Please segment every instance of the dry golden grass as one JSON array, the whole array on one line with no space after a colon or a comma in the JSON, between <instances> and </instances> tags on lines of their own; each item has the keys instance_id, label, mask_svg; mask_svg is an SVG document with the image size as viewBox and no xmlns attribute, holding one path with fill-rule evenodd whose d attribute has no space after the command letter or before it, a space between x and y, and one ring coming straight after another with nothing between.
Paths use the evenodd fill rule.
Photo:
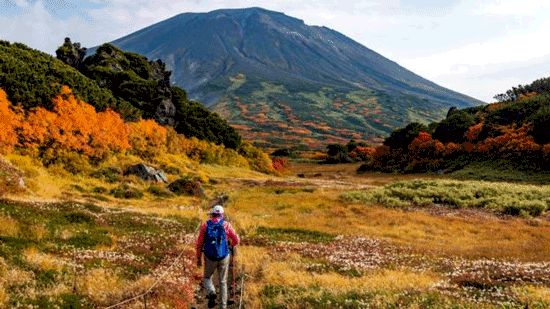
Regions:
<instances>
[{"instance_id":1,"label":"dry golden grass","mask_svg":"<svg viewBox=\"0 0 550 309\"><path fill-rule=\"evenodd\" d=\"M31 226L30 227L28 233L29 233L28 237L32 239L38 241L42 240L43 238L47 236L48 232L48 231L47 227L43 224L38 223Z\"/></svg>"},{"instance_id":2,"label":"dry golden grass","mask_svg":"<svg viewBox=\"0 0 550 309\"><path fill-rule=\"evenodd\" d=\"M95 302L101 304L107 304L115 300L120 299L125 288L126 282L120 278L117 274L105 269L98 268L87 271L84 275L77 278L77 287L80 292L90 298Z\"/></svg>"},{"instance_id":3,"label":"dry golden grass","mask_svg":"<svg viewBox=\"0 0 550 309\"><path fill-rule=\"evenodd\" d=\"M3 284L0 284L0 308L4 308L8 302L9 300L9 295L5 288Z\"/></svg>"},{"instance_id":4,"label":"dry golden grass","mask_svg":"<svg viewBox=\"0 0 550 309\"><path fill-rule=\"evenodd\" d=\"M258 227L301 229L307 231L317 231L336 235L359 236L379 239L422 254L470 258L516 259L523 261L548 261L550 256L550 223L544 219L499 218L488 214L461 211L435 214L425 210L411 210L391 209L376 205L368 205L343 201L340 197L347 189L340 186L309 189L298 187L268 187L231 180L237 178L260 180L274 179L296 181L294 177L274 177L244 169L212 165L199 165L180 158L163 157L156 160L158 164L175 166L182 171L202 178L222 180L219 184L207 187L207 195L211 198L222 192L230 196L226 209L228 218L244 238L255 234ZM252 308L262 307L261 292L267 284L303 288L312 292L314 287L323 287L335 295L351 292L384 291L384 297L390 297L398 291L409 290L429 291L432 285L443 279L436 273L417 273L404 269L383 269L352 277L332 271L315 274L307 268L308 261L294 253L281 257L273 256L267 247L242 246L238 259L248 276L245 294L247 305ZM30 176L32 194L20 198L49 200L69 199L87 201L86 197L70 186L76 184L88 191L97 186L111 189L116 185L86 176L72 175L53 167L47 169L41 166L31 167L29 161L11 156L12 162ZM115 208L122 208L165 217L175 216L205 220L209 199L182 196L160 199L146 193L142 199L123 200L104 195L109 199L94 203ZM109 304L114 300L139 291L151 283L152 278L146 275L133 282L124 281L117 273L100 268L89 271L78 279L78 289L98 304ZM419 176L355 175L356 165L338 165L334 166L295 164L291 173L306 172L308 178L313 173L321 173L324 180L344 180L352 184L380 185ZM31 280L29 273L16 268L3 270L0 266L0 305L3 291L9 287L23 285ZM44 270L60 270L63 265L53 261L51 256L29 248L24 254L26 263ZM543 286L518 287L517 293L528 302L550 302L549 290ZM21 232L18 222L8 217L0 216L0 236L16 236ZM43 240L47 234L46 226L37 224L27 232L32 239ZM104 166L121 166L135 162L135 157L113 157ZM74 233L68 230L58 230L54 236L68 240ZM149 184L138 180L133 180L136 187L145 191ZM63 293L62 287L51 295Z\"/></svg>"},{"instance_id":5,"label":"dry golden grass","mask_svg":"<svg viewBox=\"0 0 550 309\"><path fill-rule=\"evenodd\" d=\"M430 273L415 273L404 270L384 270L377 272L370 273L360 277L350 278L334 272L324 273L319 274L302 270L303 266L299 261L286 260L284 261L270 263L263 272L265 281L271 284L280 285L288 287L322 287L336 295L353 291L361 291L365 292L374 291L424 290L428 289L442 279L438 276Z\"/></svg>"},{"instance_id":6,"label":"dry golden grass","mask_svg":"<svg viewBox=\"0 0 550 309\"><path fill-rule=\"evenodd\" d=\"M538 303L536 302L544 303L550 306L550 288L543 286L534 286L530 285L530 286L519 287L515 288L516 294L520 295L520 299L525 303Z\"/></svg>"},{"instance_id":7,"label":"dry golden grass","mask_svg":"<svg viewBox=\"0 0 550 309\"><path fill-rule=\"evenodd\" d=\"M33 281L33 272L29 271L22 270L16 267L10 267L3 275L0 281L4 284L5 287L14 287L23 286Z\"/></svg>"},{"instance_id":8,"label":"dry golden grass","mask_svg":"<svg viewBox=\"0 0 550 309\"><path fill-rule=\"evenodd\" d=\"M57 257L52 256L52 255L40 252L35 248L28 248L23 251L23 255L26 262L33 267L45 271L61 271L65 265L65 263Z\"/></svg>"},{"instance_id":9,"label":"dry golden grass","mask_svg":"<svg viewBox=\"0 0 550 309\"><path fill-rule=\"evenodd\" d=\"M318 287L322 287L324 291L336 296L352 292L362 293L375 292L391 293L405 290L426 291L443 279L435 273L425 273L413 272L403 269L374 271L358 277L351 277L333 272L318 273L307 271L307 262L296 254L288 254L284 256L274 257L269 255L266 249L255 247L247 246L240 249L238 260L242 265L247 277L245 300L247 304L254 308L261 307L261 291L266 285L283 286L289 288L302 288L306 290L313 290Z\"/></svg>"},{"instance_id":10,"label":"dry golden grass","mask_svg":"<svg viewBox=\"0 0 550 309\"><path fill-rule=\"evenodd\" d=\"M227 208L235 212L235 224L242 232L251 233L258 226L285 228L297 228L336 234L366 236L386 240L399 245L404 245L418 251L446 255L455 255L470 258L498 258L517 259L525 261L546 261L550 256L550 240L547 236L550 229L550 223L544 220L528 220L516 218L504 219L488 215L454 216L438 216L419 210L409 211L357 204L348 204L339 200L339 191L319 189L312 193L307 192L275 194L269 189L261 188L243 189L230 202Z\"/></svg>"},{"instance_id":11,"label":"dry golden grass","mask_svg":"<svg viewBox=\"0 0 550 309\"><path fill-rule=\"evenodd\" d=\"M238 178L257 179L261 179L274 178L271 176L245 168L240 168L232 167L217 165L209 165L201 164L198 169L211 178Z\"/></svg>"},{"instance_id":12,"label":"dry golden grass","mask_svg":"<svg viewBox=\"0 0 550 309\"><path fill-rule=\"evenodd\" d=\"M343 180L361 184L378 186L398 181L417 179L419 178L426 179L436 179L440 177L434 175L410 174L398 174L374 173L369 173L357 174L357 170L362 163L338 164L327 164L305 163L292 163L289 173L290 175L304 174L308 178L315 178L337 180Z\"/></svg>"},{"instance_id":13,"label":"dry golden grass","mask_svg":"<svg viewBox=\"0 0 550 309\"><path fill-rule=\"evenodd\" d=\"M143 276L135 280L130 281L122 279L116 272L107 270L105 269L98 268L89 270L82 276L77 278L77 289L85 295L92 299L95 303L108 305L125 298L142 293L147 289L155 282L155 278L149 275Z\"/></svg>"},{"instance_id":14,"label":"dry golden grass","mask_svg":"<svg viewBox=\"0 0 550 309\"><path fill-rule=\"evenodd\" d=\"M19 223L15 220L7 216L0 215L0 236L9 236L13 237L18 235L19 233Z\"/></svg>"}]
</instances>

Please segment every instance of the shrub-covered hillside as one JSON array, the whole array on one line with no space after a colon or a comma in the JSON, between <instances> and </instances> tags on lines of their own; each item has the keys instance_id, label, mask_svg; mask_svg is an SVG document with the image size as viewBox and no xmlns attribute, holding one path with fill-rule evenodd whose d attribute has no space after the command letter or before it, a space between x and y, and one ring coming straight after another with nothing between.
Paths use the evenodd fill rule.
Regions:
<instances>
[{"instance_id":1,"label":"shrub-covered hillside","mask_svg":"<svg viewBox=\"0 0 550 309\"><path fill-rule=\"evenodd\" d=\"M20 104L26 109L40 106L52 110L52 100L60 91L63 84L69 86L77 98L89 103L100 112L110 108L122 115L124 119L134 121L140 118L153 119L159 123L172 126L178 133L223 145L229 148L237 149L241 143L241 137L227 122L198 103L188 100L184 90L170 85L170 72L165 70L165 65L160 61L150 61L141 55L124 52L109 44L102 45L96 53L84 59L86 50L67 38L64 43L57 51L58 59L19 43L0 42L0 87L6 91L10 100L15 104Z\"/></svg>"},{"instance_id":2,"label":"shrub-covered hillside","mask_svg":"<svg viewBox=\"0 0 550 309\"><path fill-rule=\"evenodd\" d=\"M52 108L52 103L51 99L58 94L62 85L69 85L78 97L92 105L100 111L110 107L128 118L137 119L141 114L140 110L134 107L128 102L114 96L109 89L100 87L96 82L88 78L75 69L47 54L30 48L20 43L11 44L6 41L0 41L0 87L6 91L11 101L26 108L41 106Z\"/></svg>"},{"instance_id":3,"label":"shrub-covered hillside","mask_svg":"<svg viewBox=\"0 0 550 309\"><path fill-rule=\"evenodd\" d=\"M522 86L507 91L508 95L496 95L502 101L488 105L460 110L455 108L450 109L445 119L427 126L419 123L412 123L405 127L394 131L372 155L361 170L402 171L418 172L431 171L450 171L460 169L473 162L500 162L509 167L526 170L548 170L550 164L550 87L546 86L550 79L540 79L530 85Z\"/></svg>"}]
</instances>

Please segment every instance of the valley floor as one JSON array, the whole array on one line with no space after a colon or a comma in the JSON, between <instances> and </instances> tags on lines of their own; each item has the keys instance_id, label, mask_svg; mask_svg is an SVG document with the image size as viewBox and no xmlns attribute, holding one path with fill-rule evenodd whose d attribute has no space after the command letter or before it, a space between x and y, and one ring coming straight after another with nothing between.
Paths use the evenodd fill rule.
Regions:
<instances>
[{"instance_id":1,"label":"valley floor","mask_svg":"<svg viewBox=\"0 0 550 309\"><path fill-rule=\"evenodd\" d=\"M139 294L161 278L161 283L153 289L147 302L154 308L186 307L194 303L201 272L194 266L192 247L197 224L204 219L211 199L223 193L228 195L227 213L243 240L237 259L238 294L246 308L356 308L381 307L522 308L527 305L531 308L550 306L550 222L544 213L539 216L513 216L486 209L410 203L408 207L399 207L346 197L357 192L369 192L400 181L447 181L440 176L355 174L356 165L329 165L295 164L287 176L277 177L213 166L200 166L201 170L209 180L206 190L207 198L177 197L160 198L146 194L142 199L121 200L91 192L98 184L90 180L69 177L55 185L57 194L28 193L10 196L8 201L0 202L0 303L7 307L62 307L70 304L74 307L104 307ZM528 187L547 199L547 185ZM143 308L141 298L122 307ZM177 266L169 270L170 276L160 277L174 261ZM488 183L464 181L477 187ZM30 202L37 200L48 200L56 203ZM513 190L520 184L506 184ZM395 194L403 192L392 189Z\"/></svg>"}]
</instances>

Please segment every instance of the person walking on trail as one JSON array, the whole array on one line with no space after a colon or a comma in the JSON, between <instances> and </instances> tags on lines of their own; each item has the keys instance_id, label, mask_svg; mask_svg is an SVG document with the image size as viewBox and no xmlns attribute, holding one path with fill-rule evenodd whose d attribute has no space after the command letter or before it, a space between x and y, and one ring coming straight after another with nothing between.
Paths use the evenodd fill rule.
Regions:
<instances>
[{"instance_id":1,"label":"person walking on trail","mask_svg":"<svg viewBox=\"0 0 550 309\"><path fill-rule=\"evenodd\" d=\"M217 297L214 285L212 281L213 274L217 269L219 278L219 288L221 296L221 301L218 308L226 308L228 295L227 282L228 272L230 261L230 246L234 247L239 244L240 239L230 223L224 220L224 210L222 206L216 204L209 213L210 219L205 222L201 225L196 244L197 264L198 268L202 266L202 253L204 253L204 260L205 264L204 271L204 288L206 289L209 309L215 306Z\"/></svg>"}]
</instances>

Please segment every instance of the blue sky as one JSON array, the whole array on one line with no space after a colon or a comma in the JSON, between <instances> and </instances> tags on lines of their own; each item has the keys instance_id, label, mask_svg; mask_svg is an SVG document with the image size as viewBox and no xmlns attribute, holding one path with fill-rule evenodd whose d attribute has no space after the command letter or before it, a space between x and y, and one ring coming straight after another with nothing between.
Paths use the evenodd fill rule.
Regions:
<instances>
[{"instance_id":1,"label":"blue sky","mask_svg":"<svg viewBox=\"0 0 550 309\"><path fill-rule=\"evenodd\" d=\"M56 0L0 0L0 39L22 42L51 54L67 35L84 46L93 46L112 40L179 13L188 12L204 12L216 9L257 6L282 12L304 20L307 24L326 26L339 31L424 77L441 85L486 101L491 101L493 95L520 83L527 83L537 78L550 76L550 41L546 32L550 27L550 0L356 0L352 1L332 0L299 1L294 0Z\"/></svg>"}]
</instances>

